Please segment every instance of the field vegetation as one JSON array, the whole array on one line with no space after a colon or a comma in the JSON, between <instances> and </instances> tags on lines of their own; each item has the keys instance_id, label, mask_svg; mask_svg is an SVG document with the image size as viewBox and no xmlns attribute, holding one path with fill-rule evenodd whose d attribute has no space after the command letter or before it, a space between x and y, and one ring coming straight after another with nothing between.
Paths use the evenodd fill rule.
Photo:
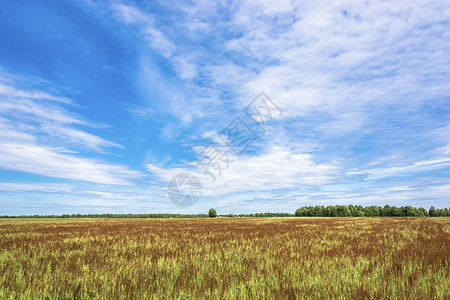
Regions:
<instances>
[{"instance_id":1,"label":"field vegetation","mask_svg":"<svg viewBox=\"0 0 450 300\"><path fill-rule=\"evenodd\" d=\"M227 218L220 217L197 219L0 219L0 299L186 299L193 298L222 299L292 299L296 298L319 299L333 298L400 299L449 299L450 283L449 255L450 251L450 218Z\"/></svg>"}]
</instances>

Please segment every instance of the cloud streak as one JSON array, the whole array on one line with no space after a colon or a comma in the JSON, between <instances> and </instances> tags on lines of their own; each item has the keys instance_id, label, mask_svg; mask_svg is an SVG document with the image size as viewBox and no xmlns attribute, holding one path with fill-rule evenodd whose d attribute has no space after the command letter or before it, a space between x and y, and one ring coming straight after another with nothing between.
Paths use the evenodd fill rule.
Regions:
<instances>
[{"instance_id":1,"label":"cloud streak","mask_svg":"<svg viewBox=\"0 0 450 300\"><path fill-rule=\"evenodd\" d=\"M9 84L1 83L0 88L0 112L2 116L0 120L0 168L3 169L71 180L84 181L106 184L131 185L134 180L142 176L139 172L131 170L127 166L112 164L98 159L88 158L75 153L84 149L100 152L109 147L124 148L121 146L75 127L78 126L91 126L91 124L76 114L70 112L62 106L73 103L69 98L54 96L44 91L36 90L22 90Z\"/></svg>"},{"instance_id":2,"label":"cloud streak","mask_svg":"<svg viewBox=\"0 0 450 300\"><path fill-rule=\"evenodd\" d=\"M229 165L224 161L219 162L221 169L220 173L217 169L219 165L215 164L210 166L207 173L201 166L197 166L197 161L187 162L190 168L166 168L153 164L147 164L147 170L153 174L156 178L165 182L169 181L173 176L184 171L190 171L202 179L203 189L205 195L228 195L234 193L253 192L270 191L276 189L299 188L309 187L329 183L338 170L337 166L325 164L316 164L312 155L308 154L295 153L290 149L275 146L258 155L243 155L238 157L231 154L227 154ZM212 177L209 172L214 176Z\"/></svg>"}]
</instances>

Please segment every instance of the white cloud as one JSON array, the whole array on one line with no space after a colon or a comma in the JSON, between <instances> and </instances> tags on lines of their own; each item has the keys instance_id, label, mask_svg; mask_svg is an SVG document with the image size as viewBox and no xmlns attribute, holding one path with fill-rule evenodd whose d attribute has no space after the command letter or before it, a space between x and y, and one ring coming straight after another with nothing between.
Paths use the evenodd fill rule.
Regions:
<instances>
[{"instance_id":1,"label":"white cloud","mask_svg":"<svg viewBox=\"0 0 450 300\"><path fill-rule=\"evenodd\" d=\"M91 150L100 151L104 148L109 147L114 147L123 148L123 146L103 139L99 137L89 133L76 129L64 127L59 127L54 124L45 124L40 127L41 131L47 133L60 139L66 141L71 144L78 144L83 146Z\"/></svg>"},{"instance_id":2,"label":"white cloud","mask_svg":"<svg viewBox=\"0 0 450 300\"><path fill-rule=\"evenodd\" d=\"M192 63L188 60L184 58L176 57L173 62L178 73L180 78L184 80L194 79L198 74L198 69L197 71L198 66Z\"/></svg>"},{"instance_id":3,"label":"white cloud","mask_svg":"<svg viewBox=\"0 0 450 300\"><path fill-rule=\"evenodd\" d=\"M449 143L446 145L438 148L433 151L434 154L446 156L450 156L450 143Z\"/></svg>"},{"instance_id":4,"label":"white cloud","mask_svg":"<svg viewBox=\"0 0 450 300\"><path fill-rule=\"evenodd\" d=\"M450 158L444 157L439 158L435 158L427 160L421 161L416 162L410 165L399 166L382 168L377 168L351 172L346 173L349 175L364 174L368 174L367 180L375 180L395 176L412 174L413 173L445 168L450 166Z\"/></svg>"},{"instance_id":5,"label":"white cloud","mask_svg":"<svg viewBox=\"0 0 450 300\"><path fill-rule=\"evenodd\" d=\"M23 90L14 86L14 81L0 77L0 82L8 81L8 84L1 84L0 90L0 169L17 171L51 177L108 184L131 185L133 180L141 177L140 173L130 170L127 166L118 165L95 159L74 155L80 150L90 150L101 152L106 148L111 147L123 148L121 145L105 140L100 137L77 128L77 126L93 126L80 116L69 111L63 106L68 104L73 105L73 101L67 98L55 96L44 91L36 90Z\"/></svg>"},{"instance_id":6,"label":"white cloud","mask_svg":"<svg viewBox=\"0 0 450 300\"><path fill-rule=\"evenodd\" d=\"M34 99L41 100L48 100L57 101L65 103L72 103L72 102L69 98L63 97L56 97L48 93L40 91L25 91L17 89L11 86L0 83L0 96L4 96L16 98ZM0 77L0 79L5 80L5 78ZM0 72L0 75L3 75L3 72Z\"/></svg>"},{"instance_id":7,"label":"white cloud","mask_svg":"<svg viewBox=\"0 0 450 300\"><path fill-rule=\"evenodd\" d=\"M108 184L130 185L132 180L140 177L140 173L128 169L128 167L102 162L98 160L86 158L60 153L55 149L44 147L31 145L9 144L2 143L0 151L0 169L17 171L51 177L63 178L64 179L85 181Z\"/></svg>"},{"instance_id":8,"label":"white cloud","mask_svg":"<svg viewBox=\"0 0 450 300\"><path fill-rule=\"evenodd\" d=\"M106 213L110 212L121 213L163 212L175 212L176 207L163 195L153 191L150 187L142 187L134 186L130 187L120 186L105 186L100 184L82 183L55 183L43 182L35 183L15 181L0 181L0 205L2 214L6 214L15 215L23 213L28 215L36 213L42 214L83 213Z\"/></svg>"},{"instance_id":9,"label":"white cloud","mask_svg":"<svg viewBox=\"0 0 450 300\"><path fill-rule=\"evenodd\" d=\"M142 11L135 7L129 5L121 4L117 4L113 6L120 19L126 23L139 25L140 32L146 40L150 43L151 47L158 50L160 54L167 58L170 57L175 48L175 44L165 37L165 36L162 32L155 28L154 23L153 17L148 14L143 13Z\"/></svg>"},{"instance_id":10,"label":"white cloud","mask_svg":"<svg viewBox=\"0 0 450 300\"><path fill-rule=\"evenodd\" d=\"M129 23L134 23L138 22L149 23L153 22L153 19L148 15L143 13L138 9L132 6L118 3L113 6L113 7L117 14L124 22Z\"/></svg>"},{"instance_id":11,"label":"white cloud","mask_svg":"<svg viewBox=\"0 0 450 300\"><path fill-rule=\"evenodd\" d=\"M211 165L211 171L217 179L214 183L210 174L204 174L203 170L200 166L196 168L197 162L189 162L190 168L176 167L165 167L155 164L147 164L147 170L154 175L158 179L167 182L174 176L179 173L187 171L196 174L201 180L205 195L225 195L233 193L268 191L275 189L292 188L299 188L317 186L330 182L338 170L338 166L323 164L318 164L313 161L313 156L309 154L296 153L287 148L279 147L272 147L265 152L259 155L242 155L238 157L228 153L229 164L227 169L226 158L220 162L222 170L220 176L216 169L217 165Z\"/></svg>"},{"instance_id":12,"label":"white cloud","mask_svg":"<svg viewBox=\"0 0 450 300\"><path fill-rule=\"evenodd\" d=\"M133 114L145 119L146 119L156 115L155 111L150 108L138 107L130 109L128 111Z\"/></svg>"},{"instance_id":13,"label":"white cloud","mask_svg":"<svg viewBox=\"0 0 450 300\"><path fill-rule=\"evenodd\" d=\"M142 39L146 40L172 63L178 77L190 83L189 88L193 86L213 97L220 91L231 91L239 107L263 90L277 101L281 107L287 108L285 118L298 117L313 111L318 111L342 115L341 111L361 111L360 121L346 124L346 132L358 130L368 117L363 114L372 109L374 104L381 106L408 100L404 105L413 107L427 100L450 95L450 90L446 81L441 79L450 76L450 60L447 54L450 50L450 37L447 33L450 8L441 1L422 1L397 3L340 1L310 2L286 1L272 5L265 1L235 2L228 6L223 3L203 3L177 4L171 11L178 21L170 27L157 26L160 16L127 4L115 4L113 9L121 21L138 29ZM354 119L350 113L345 115L345 121ZM199 108L186 105L188 111ZM204 106L201 110L205 111L208 103L199 103Z\"/></svg>"},{"instance_id":14,"label":"white cloud","mask_svg":"<svg viewBox=\"0 0 450 300\"><path fill-rule=\"evenodd\" d=\"M52 184L43 182L39 183L21 182L4 181L0 183L0 191L17 192L24 192L28 191L43 192L72 192L72 188L69 184L50 183Z\"/></svg>"},{"instance_id":15,"label":"white cloud","mask_svg":"<svg viewBox=\"0 0 450 300\"><path fill-rule=\"evenodd\" d=\"M246 102L262 90L277 101L281 107L286 108L285 118L297 117L315 111L339 115L346 127L347 132L358 130L368 117L364 113L376 107L386 107L394 103L412 107L429 100L450 95L450 89L445 78L449 76L450 62L447 54L450 50L450 36L446 35L445 23L449 21L449 9L441 2L412 2L395 5L379 2L357 3L350 1L333 1L316 3L290 2L281 5L268 5L265 1L238 2L227 8L227 19L217 14L222 4L195 5L181 5L181 9L188 12L189 19L182 19L188 24L191 19L200 24L209 24L210 30L219 36L226 35L225 43L209 50L214 53L206 53L197 47L178 48L173 57L176 64L177 54L191 57L190 63L197 66L207 85L217 89L233 90L237 102ZM354 122L353 114L342 115L342 111L356 110L362 112L358 122ZM438 79L430 82L429 77Z\"/></svg>"},{"instance_id":16,"label":"white cloud","mask_svg":"<svg viewBox=\"0 0 450 300\"><path fill-rule=\"evenodd\" d=\"M28 118L38 120L43 120L69 124L87 124L75 116L62 109L55 104L51 103L29 99L25 99L20 97L15 97L14 94L2 96L2 101L0 104L0 113L5 114L19 118Z\"/></svg>"}]
</instances>

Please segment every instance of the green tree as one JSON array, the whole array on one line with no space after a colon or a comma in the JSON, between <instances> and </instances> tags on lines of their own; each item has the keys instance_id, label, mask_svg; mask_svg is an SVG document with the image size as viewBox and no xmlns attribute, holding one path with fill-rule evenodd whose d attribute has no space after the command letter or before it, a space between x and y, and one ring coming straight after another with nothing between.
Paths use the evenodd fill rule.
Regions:
<instances>
[{"instance_id":1,"label":"green tree","mask_svg":"<svg viewBox=\"0 0 450 300\"><path fill-rule=\"evenodd\" d=\"M399 208L395 206L391 207L391 215L389 216L393 216L397 217L402 216L402 210Z\"/></svg>"},{"instance_id":2,"label":"green tree","mask_svg":"<svg viewBox=\"0 0 450 300\"><path fill-rule=\"evenodd\" d=\"M390 206L389 205L385 205L382 209L381 211L381 215L384 216L391 216L392 214L392 210Z\"/></svg>"},{"instance_id":3,"label":"green tree","mask_svg":"<svg viewBox=\"0 0 450 300\"><path fill-rule=\"evenodd\" d=\"M295 211L295 216L299 217L304 216L303 209L303 207L298 209Z\"/></svg>"},{"instance_id":4,"label":"green tree","mask_svg":"<svg viewBox=\"0 0 450 300\"><path fill-rule=\"evenodd\" d=\"M416 217L417 215L416 209L414 207L410 206L406 206L405 209L405 215L408 217Z\"/></svg>"},{"instance_id":5,"label":"green tree","mask_svg":"<svg viewBox=\"0 0 450 300\"><path fill-rule=\"evenodd\" d=\"M332 217L336 217L337 215L337 213L336 206L328 206L327 209L329 208L329 216Z\"/></svg>"},{"instance_id":6,"label":"green tree","mask_svg":"<svg viewBox=\"0 0 450 300\"><path fill-rule=\"evenodd\" d=\"M436 209L436 217L441 217L445 216L445 214L444 209Z\"/></svg>"},{"instance_id":7,"label":"green tree","mask_svg":"<svg viewBox=\"0 0 450 300\"><path fill-rule=\"evenodd\" d=\"M431 206L429 210L429 216L431 217L435 217L437 216L435 207L433 206Z\"/></svg>"},{"instance_id":8,"label":"green tree","mask_svg":"<svg viewBox=\"0 0 450 300\"><path fill-rule=\"evenodd\" d=\"M355 207L357 211L357 215L358 217L362 217L365 216L364 208L360 205L356 205Z\"/></svg>"},{"instance_id":9,"label":"green tree","mask_svg":"<svg viewBox=\"0 0 450 300\"><path fill-rule=\"evenodd\" d=\"M444 214L445 212L444 216L448 216L446 217L450 216L450 210L448 208L444 208Z\"/></svg>"},{"instance_id":10,"label":"green tree","mask_svg":"<svg viewBox=\"0 0 450 300\"><path fill-rule=\"evenodd\" d=\"M213 208L210 209L208 214L210 218L214 218L217 217L217 214L215 209Z\"/></svg>"},{"instance_id":11,"label":"green tree","mask_svg":"<svg viewBox=\"0 0 450 300\"><path fill-rule=\"evenodd\" d=\"M421 217L427 217L429 216L428 212L425 208L421 207L416 211L418 212L418 216Z\"/></svg>"},{"instance_id":12,"label":"green tree","mask_svg":"<svg viewBox=\"0 0 450 300\"><path fill-rule=\"evenodd\" d=\"M324 206L318 206L318 204L315 208L315 216L322 217L324 216Z\"/></svg>"},{"instance_id":13,"label":"green tree","mask_svg":"<svg viewBox=\"0 0 450 300\"><path fill-rule=\"evenodd\" d=\"M339 205L336 207L337 215L337 216L342 217L347 217L351 215L350 212L350 211L346 205Z\"/></svg>"}]
</instances>

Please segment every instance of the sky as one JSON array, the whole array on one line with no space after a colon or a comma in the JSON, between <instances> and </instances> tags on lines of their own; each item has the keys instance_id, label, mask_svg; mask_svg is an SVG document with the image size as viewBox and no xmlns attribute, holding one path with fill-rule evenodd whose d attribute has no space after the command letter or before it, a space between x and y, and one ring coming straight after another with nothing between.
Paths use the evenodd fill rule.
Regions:
<instances>
[{"instance_id":1,"label":"sky","mask_svg":"<svg viewBox=\"0 0 450 300\"><path fill-rule=\"evenodd\" d=\"M186 1L22 1L6 0L0 2L0 215L103 213L205 213L213 206L218 213L293 212L300 206L345 204L449 207L450 188L450 6L447 0L418 1L276 1Z\"/></svg>"}]
</instances>

